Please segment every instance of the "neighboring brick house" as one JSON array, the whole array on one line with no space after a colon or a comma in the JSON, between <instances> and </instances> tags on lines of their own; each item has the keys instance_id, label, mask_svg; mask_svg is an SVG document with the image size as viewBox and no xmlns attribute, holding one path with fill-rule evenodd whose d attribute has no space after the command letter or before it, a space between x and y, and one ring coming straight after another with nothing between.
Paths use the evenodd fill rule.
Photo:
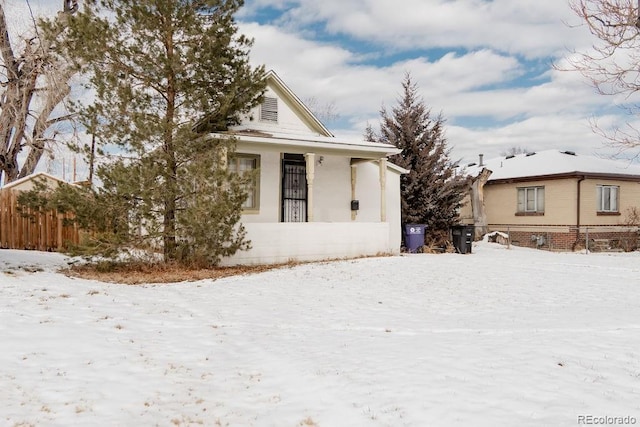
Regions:
<instances>
[{"instance_id":1,"label":"neighboring brick house","mask_svg":"<svg viewBox=\"0 0 640 427\"><path fill-rule=\"evenodd\" d=\"M509 232L512 244L554 250L572 250L584 248L589 245L591 249L632 249L638 247L638 228L640 221L640 166L626 161L617 161L582 155L570 151L549 150L541 152L522 154L491 159L481 164L469 164L466 172L475 177L480 176L483 169L491 172L486 182L480 189L482 203L476 203L475 213L471 203L467 203L460 213L465 223L474 223L485 231L496 231ZM479 224L478 218L486 218L485 223Z\"/></svg>"}]
</instances>

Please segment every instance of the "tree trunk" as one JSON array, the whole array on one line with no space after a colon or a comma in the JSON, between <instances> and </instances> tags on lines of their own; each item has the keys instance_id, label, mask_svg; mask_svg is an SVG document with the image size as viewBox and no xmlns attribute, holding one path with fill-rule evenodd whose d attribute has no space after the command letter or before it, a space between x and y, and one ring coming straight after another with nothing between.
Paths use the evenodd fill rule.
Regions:
<instances>
[{"instance_id":1,"label":"tree trunk","mask_svg":"<svg viewBox=\"0 0 640 427\"><path fill-rule=\"evenodd\" d=\"M480 240L488 231L487 217L486 216L484 198L484 186L488 180L492 172L484 167L479 175L473 180L471 190L471 200L475 231L475 240Z\"/></svg>"},{"instance_id":2,"label":"tree trunk","mask_svg":"<svg viewBox=\"0 0 640 427\"><path fill-rule=\"evenodd\" d=\"M176 77L169 71L167 80L165 120L164 149L166 160L166 190L164 193L164 219L163 226L164 256L165 262L176 260L177 255L176 228L176 203L178 190L177 187L177 166L174 142L174 124L176 109ZM172 60L174 56L173 34L173 30L169 22L164 42L168 60Z\"/></svg>"},{"instance_id":3,"label":"tree trunk","mask_svg":"<svg viewBox=\"0 0 640 427\"><path fill-rule=\"evenodd\" d=\"M65 62L52 55L50 50L51 40L45 35L25 41L25 47L16 58L9 35L4 8L0 3L0 51L3 59L0 64L6 71L6 82L2 82L3 89L0 95L0 175L6 183L33 173L45 149L45 133L51 124L62 119L50 120L51 114L68 94L70 90L67 84L74 72ZM63 19L77 10L77 1L65 1L65 13L58 13L58 19ZM20 167L18 157L26 147L30 148L24 166ZM36 111L33 104L43 107ZM44 86L38 87L41 81L47 82Z\"/></svg>"},{"instance_id":4,"label":"tree trunk","mask_svg":"<svg viewBox=\"0 0 640 427\"><path fill-rule=\"evenodd\" d=\"M54 84L48 92L45 100L45 104L42 108L41 112L36 121L33 130L29 143L29 152L19 174L19 178L27 176L34 172L46 147L45 143L46 139L44 134L51 124L58 120L48 120L57 105L61 103L70 93L70 87L66 82L72 76L61 73L66 77L60 86ZM67 74L71 74L69 71Z\"/></svg>"},{"instance_id":5,"label":"tree trunk","mask_svg":"<svg viewBox=\"0 0 640 427\"><path fill-rule=\"evenodd\" d=\"M164 202L163 236L164 252L164 258L165 262L176 260L176 217L177 171L174 148L171 136L168 141L165 141L166 171L166 190L163 194Z\"/></svg>"}]
</instances>

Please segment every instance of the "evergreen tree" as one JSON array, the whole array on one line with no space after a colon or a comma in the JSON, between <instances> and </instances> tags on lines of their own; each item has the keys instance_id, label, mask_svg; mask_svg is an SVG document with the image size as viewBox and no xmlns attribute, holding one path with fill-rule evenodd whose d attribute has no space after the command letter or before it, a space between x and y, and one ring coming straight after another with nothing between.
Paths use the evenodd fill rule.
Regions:
<instances>
[{"instance_id":1,"label":"evergreen tree","mask_svg":"<svg viewBox=\"0 0 640 427\"><path fill-rule=\"evenodd\" d=\"M390 113L383 107L381 111L381 123L379 141L391 144L401 149L402 153L389 157L390 161L410 171L401 176L401 209L402 223L421 223L427 225L426 234L434 244L441 244L447 237L449 228L458 221L458 211L468 186L467 179L456 174L457 163L450 160L450 153L444 133L444 119L441 114L433 117L430 110L418 94L418 87L412 80L410 74L406 74L402 83L403 93L396 106Z\"/></svg>"},{"instance_id":2,"label":"evergreen tree","mask_svg":"<svg viewBox=\"0 0 640 427\"><path fill-rule=\"evenodd\" d=\"M121 246L137 244L161 246L165 261L205 262L214 265L220 258L248 246L243 227L237 225L246 193L245 186L250 177L233 175L225 167L227 156L233 153L233 140L218 140L214 143L202 137L205 132L225 130L229 126L238 123L241 115L259 103L264 89L263 68L252 68L247 57L252 42L238 33L233 16L244 2L239 0L87 0L82 11L70 18L67 48L75 53L78 65L86 71L96 100L90 105L77 104L77 108L101 145L102 161L95 174L102 186L94 192L95 202L110 203L123 209L112 218L123 218L116 227L122 238L116 241Z\"/></svg>"},{"instance_id":3,"label":"evergreen tree","mask_svg":"<svg viewBox=\"0 0 640 427\"><path fill-rule=\"evenodd\" d=\"M375 132L372 126L368 121L363 134L363 138L365 141L372 142L377 142L377 137Z\"/></svg>"}]
</instances>

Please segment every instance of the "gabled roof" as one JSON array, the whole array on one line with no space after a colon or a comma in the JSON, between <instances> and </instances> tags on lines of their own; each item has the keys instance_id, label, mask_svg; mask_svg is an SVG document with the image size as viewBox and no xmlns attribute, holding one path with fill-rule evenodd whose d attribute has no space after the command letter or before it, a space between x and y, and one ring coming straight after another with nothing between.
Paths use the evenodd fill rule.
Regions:
<instances>
[{"instance_id":1,"label":"gabled roof","mask_svg":"<svg viewBox=\"0 0 640 427\"><path fill-rule=\"evenodd\" d=\"M640 165L624 161L619 161L578 154L571 151L549 150L535 152L510 156L504 156L487 160L482 166L475 164L468 165L466 169L467 173L472 176L477 176L484 167L492 172L488 182L504 180L524 180L558 178L573 176L581 176L602 177L624 179L636 179L640 181Z\"/></svg>"},{"instance_id":2,"label":"gabled roof","mask_svg":"<svg viewBox=\"0 0 640 427\"><path fill-rule=\"evenodd\" d=\"M362 139L354 139L336 138L282 80L274 71L270 69L265 76L268 88L274 92L294 113L302 126L295 128L280 128L279 124L270 124L266 126L256 125L252 118L238 126L232 127L228 131L211 133L208 137L213 140L231 135L236 138L240 144L246 144L279 147L285 149L301 149L311 152L321 152L361 158L376 159L399 153L399 149L393 145L366 141Z\"/></svg>"},{"instance_id":3,"label":"gabled roof","mask_svg":"<svg viewBox=\"0 0 640 427\"><path fill-rule=\"evenodd\" d=\"M285 101L299 114L301 119L312 129L319 134L323 136L330 137L334 136L311 111L272 69L266 73L265 78L267 85L280 94Z\"/></svg>"},{"instance_id":4,"label":"gabled roof","mask_svg":"<svg viewBox=\"0 0 640 427\"><path fill-rule=\"evenodd\" d=\"M36 173L29 175L11 182L3 186L2 189L9 189L20 185L23 183L34 180L39 179L48 180L68 184L68 183L63 180L59 178L44 172L36 172Z\"/></svg>"}]
</instances>

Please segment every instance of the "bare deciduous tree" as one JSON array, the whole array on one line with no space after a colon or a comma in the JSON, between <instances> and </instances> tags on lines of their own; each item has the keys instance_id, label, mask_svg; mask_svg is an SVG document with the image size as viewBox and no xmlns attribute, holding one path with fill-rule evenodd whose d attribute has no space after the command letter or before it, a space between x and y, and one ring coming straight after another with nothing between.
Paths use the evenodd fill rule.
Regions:
<instances>
[{"instance_id":1,"label":"bare deciduous tree","mask_svg":"<svg viewBox=\"0 0 640 427\"><path fill-rule=\"evenodd\" d=\"M524 154L529 153L534 151L525 147L519 146L512 146L508 148L500 152L501 157L502 156L507 156L520 154Z\"/></svg>"},{"instance_id":2,"label":"bare deciduous tree","mask_svg":"<svg viewBox=\"0 0 640 427\"><path fill-rule=\"evenodd\" d=\"M303 102L316 117L323 122L328 123L338 120L340 116L336 111L335 103L333 101L324 103L320 101L315 97L309 97L305 98Z\"/></svg>"},{"instance_id":3,"label":"bare deciduous tree","mask_svg":"<svg viewBox=\"0 0 640 427\"><path fill-rule=\"evenodd\" d=\"M590 49L580 52L573 52L567 59L569 66L557 68L578 71L584 75L600 94L609 95L623 95L626 99L625 108L630 115L637 116L640 111L640 105L633 99L640 90L640 25L638 0L570 0L570 6L577 16L582 19L596 40ZM608 130L601 129L595 121L592 128L611 145L624 149L634 149L640 147L640 130L630 123Z\"/></svg>"},{"instance_id":4,"label":"bare deciduous tree","mask_svg":"<svg viewBox=\"0 0 640 427\"><path fill-rule=\"evenodd\" d=\"M55 38L59 33L61 26L49 26L58 28L58 33L49 31L36 30L30 38L11 38L3 5L0 3L0 175L6 183L33 173L51 138L47 131L55 124L70 118L67 114L55 115L56 109L70 92L69 81L76 70L55 50ZM77 0L63 0L63 9L56 17L57 21L63 22L69 14L75 13L78 8Z\"/></svg>"}]
</instances>

